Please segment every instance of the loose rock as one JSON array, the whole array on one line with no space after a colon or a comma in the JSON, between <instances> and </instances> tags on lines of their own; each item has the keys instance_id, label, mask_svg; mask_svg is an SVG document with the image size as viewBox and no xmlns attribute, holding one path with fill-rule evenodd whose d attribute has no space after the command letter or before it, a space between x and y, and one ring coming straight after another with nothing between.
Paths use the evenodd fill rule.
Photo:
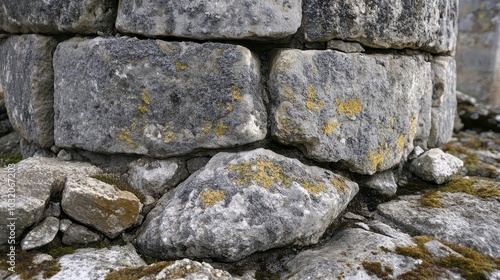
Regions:
<instances>
[{"instance_id":1,"label":"loose rock","mask_svg":"<svg viewBox=\"0 0 500 280\"><path fill-rule=\"evenodd\" d=\"M56 235L59 230L59 220L54 217L48 217L42 222L29 232L21 242L21 250L29 250L41 247L49 243L54 239Z\"/></svg>"},{"instance_id":2,"label":"loose rock","mask_svg":"<svg viewBox=\"0 0 500 280\"><path fill-rule=\"evenodd\" d=\"M410 164L410 171L421 179L433 182L437 184L442 184L451 181L452 177L460 172L461 168L463 165L463 161L458 158L446 153L439 149L431 149L420 156Z\"/></svg>"},{"instance_id":3,"label":"loose rock","mask_svg":"<svg viewBox=\"0 0 500 280\"><path fill-rule=\"evenodd\" d=\"M72 223L64 230L64 234L62 238L62 243L68 246L77 245L83 245L97 242L102 240L102 236L90 230L84 226Z\"/></svg>"},{"instance_id":4,"label":"loose rock","mask_svg":"<svg viewBox=\"0 0 500 280\"><path fill-rule=\"evenodd\" d=\"M392 171L388 170L380 173L375 173L374 175L368 176L358 177L357 181L361 187L366 187L374 190L383 195L387 196L391 196L396 194L398 186L397 185Z\"/></svg>"}]
</instances>

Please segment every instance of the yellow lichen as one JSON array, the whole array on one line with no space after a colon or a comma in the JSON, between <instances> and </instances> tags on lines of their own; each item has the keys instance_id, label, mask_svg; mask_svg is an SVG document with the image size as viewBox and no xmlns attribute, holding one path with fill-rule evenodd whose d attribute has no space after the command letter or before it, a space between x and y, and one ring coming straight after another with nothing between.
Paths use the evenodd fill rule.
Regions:
<instances>
[{"instance_id":1,"label":"yellow lichen","mask_svg":"<svg viewBox=\"0 0 500 280\"><path fill-rule=\"evenodd\" d=\"M218 73L221 71L216 67L214 67L213 70L214 73Z\"/></svg>"},{"instance_id":2,"label":"yellow lichen","mask_svg":"<svg viewBox=\"0 0 500 280\"><path fill-rule=\"evenodd\" d=\"M134 131L137 127L137 124L138 123L134 122L131 124L131 127Z\"/></svg>"},{"instance_id":3,"label":"yellow lichen","mask_svg":"<svg viewBox=\"0 0 500 280\"><path fill-rule=\"evenodd\" d=\"M146 113L148 110L148 108L146 106L140 105L139 104L138 108L142 113Z\"/></svg>"},{"instance_id":4,"label":"yellow lichen","mask_svg":"<svg viewBox=\"0 0 500 280\"><path fill-rule=\"evenodd\" d=\"M175 66L177 71L182 71L187 69L188 67L180 62L178 62L180 61L176 62Z\"/></svg>"},{"instance_id":5,"label":"yellow lichen","mask_svg":"<svg viewBox=\"0 0 500 280\"><path fill-rule=\"evenodd\" d=\"M210 133L213 123L210 121L204 121L205 125L204 123L203 131L201 132L201 136L204 136L208 134L209 133Z\"/></svg>"},{"instance_id":6,"label":"yellow lichen","mask_svg":"<svg viewBox=\"0 0 500 280\"><path fill-rule=\"evenodd\" d=\"M406 135L400 135L397 140L396 145L397 143L397 152L399 153L403 151L404 146L406 142Z\"/></svg>"},{"instance_id":7,"label":"yellow lichen","mask_svg":"<svg viewBox=\"0 0 500 280\"><path fill-rule=\"evenodd\" d=\"M230 165L228 168L229 171L238 171L238 177L235 181L235 183L243 185L250 185L254 183L261 187L268 189L275 184L282 184L286 186L290 186L292 179L284 173L281 166L277 165L270 161L266 161L262 159L258 159L254 162L244 162L237 165Z\"/></svg>"},{"instance_id":8,"label":"yellow lichen","mask_svg":"<svg viewBox=\"0 0 500 280\"><path fill-rule=\"evenodd\" d=\"M368 159L371 164L371 166L373 170L377 170L378 167L383 164L388 153L387 146L386 144L385 147L379 146L379 149L376 151L370 151L368 155Z\"/></svg>"},{"instance_id":9,"label":"yellow lichen","mask_svg":"<svg viewBox=\"0 0 500 280\"><path fill-rule=\"evenodd\" d=\"M237 84L235 85L233 85L231 89L231 92L233 100L237 102L241 102L243 98L240 92L240 90Z\"/></svg>"},{"instance_id":10,"label":"yellow lichen","mask_svg":"<svg viewBox=\"0 0 500 280\"><path fill-rule=\"evenodd\" d=\"M326 191L327 189L326 185L322 183L317 183L317 184L309 182L310 181L302 181L301 184L301 186L309 192L316 195ZM317 180L319 180L318 178Z\"/></svg>"},{"instance_id":11,"label":"yellow lichen","mask_svg":"<svg viewBox=\"0 0 500 280\"><path fill-rule=\"evenodd\" d=\"M228 129L228 126L224 125L221 123L217 123L215 128L215 132L216 136L222 136L226 134Z\"/></svg>"},{"instance_id":12,"label":"yellow lichen","mask_svg":"<svg viewBox=\"0 0 500 280\"><path fill-rule=\"evenodd\" d=\"M124 141L130 144L131 143L133 142L131 138L131 132L125 129L121 129L119 134L118 137L119 140Z\"/></svg>"},{"instance_id":13,"label":"yellow lichen","mask_svg":"<svg viewBox=\"0 0 500 280\"><path fill-rule=\"evenodd\" d=\"M317 97L317 93L313 86L311 85L309 85L307 89L308 95L308 97L306 103L306 107L310 110L316 112L322 107L324 106L324 102L319 100Z\"/></svg>"},{"instance_id":14,"label":"yellow lichen","mask_svg":"<svg viewBox=\"0 0 500 280\"><path fill-rule=\"evenodd\" d=\"M147 93L147 89L143 89L141 93L141 97L144 103L148 105L150 104L150 99Z\"/></svg>"},{"instance_id":15,"label":"yellow lichen","mask_svg":"<svg viewBox=\"0 0 500 280\"><path fill-rule=\"evenodd\" d=\"M165 124L162 130L164 132L166 132L168 130L169 126L168 124Z\"/></svg>"},{"instance_id":16,"label":"yellow lichen","mask_svg":"<svg viewBox=\"0 0 500 280\"><path fill-rule=\"evenodd\" d=\"M417 132L417 122L418 122L417 118L413 117L413 115L411 115L410 118L410 128L409 126L410 132L410 140L412 140L414 139Z\"/></svg>"},{"instance_id":17,"label":"yellow lichen","mask_svg":"<svg viewBox=\"0 0 500 280\"><path fill-rule=\"evenodd\" d=\"M285 85L283 88L283 96L291 102L294 103L297 101L294 95L293 91L289 86Z\"/></svg>"},{"instance_id":18,"label":"yellow lichen","mask_svg":"<svg viewBox=\"0 0 500 280\"><path fill-rule=\"evenodd\" d=\"M220 202L225 200L226 198L225 192L222 190L219 191L207 190L200 195L199 199L203 204L204 202L204 208L206 209L209 207L219 203Z\"/></svg>"},{"instance_id":19,"label":"yellow lichen","mask_svg":"<svg viewBox=\"0 0 500 280\"><path fill-rule=\"evenodd\" d=\"M324 134L329 135L331 135L335 129L338 125L338 122L327 122L324 127L323 130Z\"/></svg>"},{"instance_id":20,"label":"yellow lichen","mask_svg":"<svg viewBox=\"0 0 500 280\"><path fill-rule=\"evenodd\" d=\"M393 116L390 121L391 122L391 126L393 127L395 123L396 119L397 118Z\"/></svg>"},{"instance_id":21,"label":"yellow lichen","mask_svg":"<svg viewBox=\"0 0 500 280\"><path fill-rule=\"evenodd\" d=\"M332 184L339 192L344 193L348 188L348 187L345 183L345 182L340 179L336 177L334 177L330 179L330 181Z\"/></svg>"},{"instance_id":22,"label":"yellow lichen","mask_svg":"<svg viewBox=\"0 0 500 280\"><path fill-rule=\"evenodd\" d=\"M336 98L335 101L337 105L337 113L340 114L346 114L349 116L353 116L361 113L361 112L363 108L361 103L359 99L357 98L351 99L347 101L343 102L340 99Z\"/></svg>"},{"instance_id":23,"label":"yellow lichen","mask_svg":"<svg viewBox=\"0 0 500 280\"><path fill-rule=\"evenodd\" d=\"M421 206L428 208L441 208L443 205L440 200L442 197L441 193L440 195L437 190L432 190L426 193L427 194L422 195L419 201Z\"/></svg>"},{"instance_id":24,"label":"yellow lichen","mask_svg":"<svg viewBox=\"0 0 500 280\"><path fill-rule=\"evenodd\" d=\"M170 132L166 134L164 138L164 143L170 143L176 136L177 135L173 132Z\"/></svg>"},{"instance_id":25,"label":"yellow lichen","mask_svg":"<svg viewBox=\"0 0 500 280\"><path fill-rule=\"evenodd\" d=\"M233 110L233 105L230 103L228 103L226 107L226 109L230 112L234 111Z\"/></svg>"},{"instance_id":26,"label":"yellow lichen","mask_svg":"<svg viewBox=\"0 0 500 280\"><path fill-rule=\"evenodd\" d=\"M332 86L330 85L332 84L327 84L327 89L329 89L330 90Z\"/></svg>"}]
</instances>

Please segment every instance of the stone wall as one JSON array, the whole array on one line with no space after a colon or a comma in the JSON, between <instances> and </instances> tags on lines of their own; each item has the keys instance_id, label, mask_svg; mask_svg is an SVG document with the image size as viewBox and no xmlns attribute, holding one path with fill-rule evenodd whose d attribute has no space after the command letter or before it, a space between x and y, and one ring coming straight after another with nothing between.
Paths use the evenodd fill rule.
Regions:
<instances>
[{"instance_id":1,"label":"stone wall","mask_svg":"<svg viewBox=\"0 0 500 280\"><path fill-rule=\"evenodd\" d=\"M0 5L0 29L3 33L0 48L0 88L4 91L8 113L14 127L23 138L23 155L57 157L63 160L85 160L117 174L129 183L139 198L121 193L110 195L105 183L91 177L66 179L63 190L46 185L42 205L47 205L52 192L62 192L62 209L68 219L94 229L112 239L134 224L138 228L136 244L144 254L160 258L211 258L224 261L236 261L253 253L279 247L314 244L345 208L358 191L357 178L383 178L389 186L377 189L384 195L393 195L397 188L394 177L417 145L424 150L443 145L451 136L456 107L455 90L456 79L454 53L456 43L458 0L349 1L345 0L213 1L128 0L42 1L3 1ZM135 212L132 218L104 211L95 217L88 204L97 208L110 203L129 203ZM23 228L27 228L43 219L40 215ZM142 224L138 212L147 217ZM68 175L61 173L54 182ZM208 225L211 231L198 230ZM378 186L362 183L363 187Z\"/></svg>"},{"instance_id":2,"label":"stone wall","mask_svg":"<svg viewBox=\"0 0 500 280\"><path fill-rule=\"evenodd\" d=\"M458 90L474 97L483 102L496 106L500 106L500 7L500 3L494 1L460 0L459 13L459 32L456 57L457 57L457 70Z\"/></svg>"}]
</instances>

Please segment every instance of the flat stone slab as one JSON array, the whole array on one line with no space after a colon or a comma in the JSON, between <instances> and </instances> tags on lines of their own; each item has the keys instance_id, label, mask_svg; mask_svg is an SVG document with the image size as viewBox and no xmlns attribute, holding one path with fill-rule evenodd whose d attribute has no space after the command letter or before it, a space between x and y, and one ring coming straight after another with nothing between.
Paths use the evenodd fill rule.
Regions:
<instances>
[{"instance_id":1,"label":"flat stone slab","mask_svg":"<svg viewBox=\"0 0 500 280\"><path fill-rule=\"evenodd\" d=\"M413 0L405 0L370 2L362 0L304 0L304 27L306 40L313 42L326 42L332 39L338 39L358 42L368 47L402 49L406 48L419 49L437 53L448 53L453 51L456 45L458 10L458 0L441 0L437 1Z\"/></svg>"},{"instance_id":2,"label":"flat stone slab","mask_svg":"<svg viewBox=\"0 0 500 280\"><path fill-rule=\"evenodd\" d=\"M186 154L204 148L222 148L245 144L263 139L266 134L267 115L261 95L259 60L247 49L240 46L216 43L165 42L158 40L141 40L122 37L118 39L69 40L58 45L54 58L55 82L55 141L58 146L80 148L94 152L143 154L159 158Z\"/></svg>"},{"instance_id":3,"label":"flat stone slab","mask_svg":"<svg viewBox=\"0 0 500 280\"><path fill-rule=\"evenodd\" d=\"M389 169L396 165L412 151L414 140L424 141L429 137L430 125L432 84L431 65L420 56L348 54L336 51L318 51L282 50L276 55L273 61L269 81L269 88L271 100L272 136L283 144L296 146L302 149L307 156L319 161L334 162L341 161L353 171L363 174L371 174Z\"/></svg>"},{"instance_id":4,"label":"flat stone slab","mask_svg":"<svg viewBox=\"0 0 500 280\"><path fill-rule=\"evenodd\" d=\"M117 29L121 32L138 34L150 37L173 36L203 40L210 39L267 39L280 38L294 34L301 24L302 14L302 4L300 0L279 0L275 1L259 0L250 1L242 0L229 0L215 1L193 0L189 1L163 0L125 0L120 2L116 24Z\"/></svg>"},{"instance_id":5,"label":"flat stone slab","mask_svg":"<svg viewBox=\"0 0 500 280\"><path fill-rule=\"evenodd\" d=\"M327 170L302 164L297 159L290 159L265 149L258 149L251 151L234 154L220 153L213 157L206 166L192 175L173 191L166 194L149 214L138 235L136 245L139 250L152 257L169 259L186 257L195 258L210 258L227 261L239 260L255 252L292 245L316 244L327 228L340 214L358 191L357 184Z\"/></svg>"}]
</instances>

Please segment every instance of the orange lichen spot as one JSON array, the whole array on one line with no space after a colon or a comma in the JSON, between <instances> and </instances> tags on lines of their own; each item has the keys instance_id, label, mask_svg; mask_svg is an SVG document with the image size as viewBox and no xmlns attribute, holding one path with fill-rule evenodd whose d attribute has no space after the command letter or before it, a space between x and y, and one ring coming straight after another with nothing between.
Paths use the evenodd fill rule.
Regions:
<instances>
[{"instance_id":1,"label":"orange lichen spot","mask_svg":"<svg viewBox=\"0 0 500 280\"><path fill-rule=\"evenodd\" d=\"M323 130L324 134L329 135L331 135L335 129L338 125L338 122L327 122L323 128Z\"/></svg>"},{"instance_id":2,"label":"orange lichen spot","mask_svg":"<svg viewBox=\"0 0 500 280\"><path fill-rule=\"evenodd\" d=\"M199 199L203 204L204 202L204 208L206 209L211 206L215 205L226 199L225 191L221 190L219 191L207 190L200 195Z\"/></svg>"},{"instance_id":3,"label":"orange lichen spot","mask_svg":"<svg viewBox=\"0 0 500 280\"><path fill-rule=\"evenodd\" d=\"M324 102L318 99L317 97L317 93L313 86L311 85L309 85L307 89L308 95L308 97L306 103L306 107L310 110L316 112L322 107L324 106Z\"/></svg>"},{"instance_id":4,"label":"orange lichen spot","mask_svg":"<svg viewBox=\"0 0 500 280\"><path fill-rule=\"evenodd\" d=\"M400 153L402 152L407 139L406 135L400 135L397 140L396 142L397 146L397 152Z\"/></svg>"},{"instance_id":5,"label":"orange lichen spot","mask_svg":"<svg viewBox=\"0 0 500 280\"><path fill-rule=\"evenodd\" d=\"M177 135L173 132L170 132L166 134L164 138L164 143L170 143L176 136Z\"/></svg>"},{"instance_id":6,"label":"orange lichen spot","mask_svg":"<svg viewBox=\"0 0 500 280\"><path fill-rule=\"evenodd\" d=\"M361 112L363 108L361 103L359 99L357 98L351 99L347 101L343 102L340 99L336 98L335 101L337 105L337 113L340 114L346 114L349 116L353 116L361 113Z\"/></svg>"},{"instance_id":7,"label":"orange lichen spot","mask_svg":"<svg viewBox=\"0 0 500 280\"><path fill-rule=\"evenodd\" d=\"M180 62L178 62L180 61L176 62L175 66L177 71L182 71L187 69L188 67Z\"/></svg>"},{"instance_id":8,"label":"orange lichen spot","mask_svg":"<svg viewBox=\"0 0 500 280\"><path fill-rule=\"evenodd\" d=\"M144 103L148 105L150 104L150 99L147 92L147 89L143 89L141 93L141 97Z\"/></svg>"},{"instance_id":9,"label":"orange lichen spot","mask_svg":"<svg viewBox=\"0 0 500 280\"><path fill-rule=\"evenodd\" d=\"M240 89L237 84L235 85L233 85L231 89L231 92L233 100L237 102L241 102L243 98L241 94Z\"/></svg>"},{"instance_id":10,"label":"orange lichen spot","mask_svg":"<svg viewBox=\"0 0 500 280\"><path fill-rule=\"evenodd\" d=\"M215 132L216 136L222 136L226 134L228 129L228 126L224 125L221 123L217 123L215 128Z\"/></svg>"}]
</instances>

